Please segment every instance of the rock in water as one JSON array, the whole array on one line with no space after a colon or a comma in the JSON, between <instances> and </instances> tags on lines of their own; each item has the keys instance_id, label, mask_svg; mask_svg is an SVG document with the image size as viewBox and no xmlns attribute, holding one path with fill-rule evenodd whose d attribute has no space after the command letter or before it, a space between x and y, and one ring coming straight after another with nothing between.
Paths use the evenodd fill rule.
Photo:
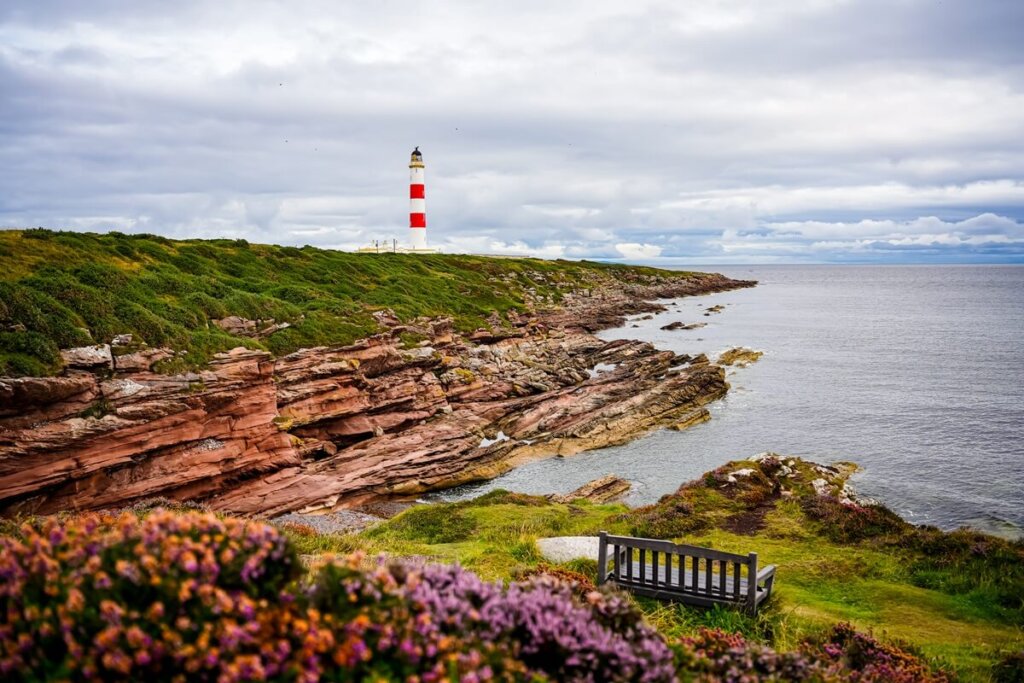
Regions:
<instances>
[{"instance_id":1,"label":"rock in water","mask_svg":"<svg viewBox=\"0 0 1024 683\"><path fill-rule=\"evenodd\" d=\"M718 365L735 365L738 367L745 367L751 363L756 362L764 353L743 347L737 347L724 352L718 357Z\"/></svg>"},{"instance_id":2,"label":"rock in water","mask_svg":"<svg viewBox=\"0 0 1024 683\"><path fill-rule=\"evenodd\" d=\"M667 325L661 327L660 329L667 331L682 330L689 330L698 329L706 326L706 323L697 323L685 324L680 321L675 321Z\"/></svg>"},{"instance_id":3,"label":"rock in water","mask_svg":"<svg viewBox=\"0 0 1024 683\"><path fill-rule=\"evenodd\" d=\"M570 493L562 495L553 496L552 501L560 503L567 503L580 500L585 500L600 504L611 502L620 498L628 492L631 487L630 482L613 475L608 475L587 483Z\"/></svg>"},{"instance_id":4,"label":"rock in water","mask_svg":"<svg viewBox=\"0 0 1024 683\"><path fill-rule=\"evenodd\" d=\"M697 424L705 422L711 419L710 413L707 408L702 408L689 414L674 424L671 425L667 428L677 431L682 431Z\"/></svg>"}]
</instances>

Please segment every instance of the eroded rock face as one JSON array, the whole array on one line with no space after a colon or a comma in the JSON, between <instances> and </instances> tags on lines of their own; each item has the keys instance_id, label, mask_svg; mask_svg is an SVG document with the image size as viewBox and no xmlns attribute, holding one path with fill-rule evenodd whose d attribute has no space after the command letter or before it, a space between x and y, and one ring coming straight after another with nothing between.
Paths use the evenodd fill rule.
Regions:
<instances>
[{"instance_id":1,"label":"eroded rock face","mask_svg":"<svg viewBox=\"0 0 1024 683\"><path fill-rule=\"evenodd\" d=\"M37 392L30 401L20 402L18 417L0 419L0 502L9 511L53 512L59 510L111 506L142 497L164 495L174 498L199 498L217 491L227 480L300 462L289 437L272 423L277 414L272 358L266 353L239 349L216 358L202 374L170 377L145 373L101 382L83 377L48 379L62 389L45 395ZM24 396L27 383L44 380L0 380L0 385ZM9 413L13 407L6 403L0 404L0 414ZM58 398L60 394L75 389L72 400Z\"/></svg>"},{"instance_id":2,"label":"eroded rock face","mask_svg":"<svg viewBox=\"0 0 1024 683\"><path fill-rule=\"evenodd\" d=\"M650 429L681 422L727 391L723 368L634 341L602 342L587 330L620 323L625 315L661 307L643 300L723 289L741 284L714 277L703 284L657 289L638 287L597 296L570 297L559 311L519 316L507 328L492 320L492 327L464 337L454 334L450 320L417 320L351 346L307 349L273 360L267 353L240 348L219 356L202 372L169 377L147 371L164 350L146 350L133 371L118 356L116 374L73 371L65 377L0 379L0 510L10 513L110 507L153 496L204 501L216 509L240 513L272 515L301 510L334 509L495 476L526 460L622 443ZM402 349L397 337L409 329L428 339L418 348Z\"/></svg>"}]
</instances>

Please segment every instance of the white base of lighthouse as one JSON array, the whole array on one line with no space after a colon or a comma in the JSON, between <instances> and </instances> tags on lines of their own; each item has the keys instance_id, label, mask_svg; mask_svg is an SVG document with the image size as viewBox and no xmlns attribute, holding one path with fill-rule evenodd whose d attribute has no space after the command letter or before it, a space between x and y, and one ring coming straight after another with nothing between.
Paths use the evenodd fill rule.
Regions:
<instances>
[{"instance_id":1,"label":"white base of lighthouse","mask_svg":"<svg viewBox=\"0 0 1024 683\"><path fill-rule=\"evenodd\" d=\"M426 228L411 228L409 231L409 248L413 250L427 250L426 233Z\"/></svg>"}]
</instances>

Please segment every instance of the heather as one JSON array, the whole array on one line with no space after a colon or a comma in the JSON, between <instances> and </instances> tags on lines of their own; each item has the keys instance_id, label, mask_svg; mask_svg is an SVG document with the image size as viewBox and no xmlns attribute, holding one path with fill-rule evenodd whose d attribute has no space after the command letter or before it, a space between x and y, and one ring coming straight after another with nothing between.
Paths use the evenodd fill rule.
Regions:
<instances>
[{"instance_id":1,"label":"heather","mask_svg":"<svg viewBox=\"0 0 1024 683\"><path fill-rule=\"evenodd\" d=\"M483 327L491 316L555 304L568 292L594 288L609 282L662 282L691 278L694 274L631 266L532 259L502 259L457 255L358 254L314 248L251 244L243 240L172 240L155 235L95 234L32 229L0 231L0 375L48 375L60 370L58 349L110 342L115 335L132 334L135 342L184 352L173 362L165 362L165 371L201 366L215 354L241 345L283 354L307 347L345 344L381 331L372 313L388 307L407 322L419 316L450 316L461 331ZM210 322L232 316L291 325L261 340L231 334Z\"/></svg>"},{"instance_id":2,"label":"heather","mask_svg":"<svg viewBox=\"0 0 1024 683\"><path fill-rule=\"evenodd\" d=\"M673 653L624 596L590 591L581 599L569 584L542 577L508 585L485 581L458 566L382 561L368 567L358 555L326 564L315 576L306 578L289 541L272 525L196 512L173 513L160 509L146 515L86 515L63 521L52 518L25 525L0 541L0 670L5 680L257 680L420 681L463 680L665 681L674 678Z\"/></svg>"},{"instance_id":3,"label":"heather","mask_svg":"<svg viewBox=\"0 0 1024 683\"><path fill-rule=\"evenodd\" d=\"M682 638L677 645L677 655L682 679L696 683L718 681L797 682L828 683L846 681L861 683L946 683L950 680L946 672L929 670L919 657L895 645L881 643L874 637L857 631L848 624L839 624L817 640L806 641L797 651L778 652L768 647L749 641L741 635L717 629L701 628L695 635Z\"/></svg>"}]
</instances>

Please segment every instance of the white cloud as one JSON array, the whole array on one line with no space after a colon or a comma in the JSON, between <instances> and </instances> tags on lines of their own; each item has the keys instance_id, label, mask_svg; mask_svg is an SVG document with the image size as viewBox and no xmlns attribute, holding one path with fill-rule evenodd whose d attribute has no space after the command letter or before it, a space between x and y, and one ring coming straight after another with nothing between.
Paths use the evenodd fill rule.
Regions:
<instances>
[{"instance_id":1,"label":"white cloud","mask_svg":"<svg viewBox=\"0 0 1024 683\"><path fill-rule=\"evenodd\" d=\"M661 255L663 248L660 246L652 244L628 243L617 243L614 248L626 259L639 260L646 260L655 258Z\"/></svg>"}]
</instances>

